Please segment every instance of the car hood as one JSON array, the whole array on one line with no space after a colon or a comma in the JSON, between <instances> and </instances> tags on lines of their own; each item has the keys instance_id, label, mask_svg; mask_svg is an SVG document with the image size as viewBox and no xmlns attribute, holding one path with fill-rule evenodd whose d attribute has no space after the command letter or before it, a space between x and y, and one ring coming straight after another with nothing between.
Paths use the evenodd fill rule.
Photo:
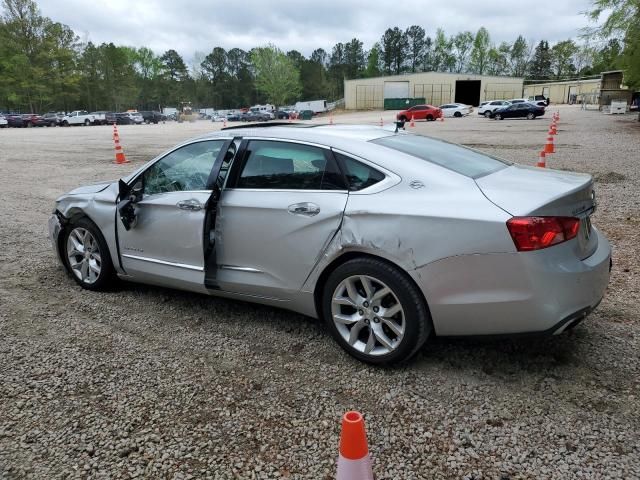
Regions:
<instances>
[{"instance_id":1,"label":"car hood","mask_svg":"<svg viewBox=\"0 0 640 480\"><path fill-rule=\"evenodd\" d=\"M112 184L116 182L112 181L107 181L105 182L101 182L94 184L79 187L68 192L67 195L81 195L94 193L98 193L108 188Z\"/></svg>"}]
</instances>

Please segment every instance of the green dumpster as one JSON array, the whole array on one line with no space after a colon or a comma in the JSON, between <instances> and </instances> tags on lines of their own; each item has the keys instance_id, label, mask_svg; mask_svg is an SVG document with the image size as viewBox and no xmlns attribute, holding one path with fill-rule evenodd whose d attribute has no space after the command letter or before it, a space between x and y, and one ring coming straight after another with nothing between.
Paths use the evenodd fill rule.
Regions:
<instances>
[{"instance_id":1,"label":"green dumpster","mask_svg":"<svg viewBox=\"0 0 640 480\"><path fill-rule=\"evenodd\" d=\"M313 116L313 111L311 110L303 110L299 112L299 119L304 120L311 120Z\"/></svg>"}]
</instances>

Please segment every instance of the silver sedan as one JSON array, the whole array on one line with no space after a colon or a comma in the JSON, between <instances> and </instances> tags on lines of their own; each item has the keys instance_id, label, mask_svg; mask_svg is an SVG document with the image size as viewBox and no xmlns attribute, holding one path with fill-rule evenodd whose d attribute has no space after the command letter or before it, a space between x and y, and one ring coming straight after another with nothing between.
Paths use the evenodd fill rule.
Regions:
<instances>
[{"instance_id":1,"label":"silver sedan","mask_svg":"<svg viewBox=\"0 0 640 480\"><path fill-rule=\"evenodd\" d=\"M347 352L365 362L380 364L406 360L416 353L430 336L560 333L575 326L601 301L609 280L611 249L606 239L589 221L596 206L592 178L588 175L519 166L451 143L391 129L362 126L271 126L267 128L231 128L183 143L156 158L119 181L80 187L59 198L49 222L50 236L57 256L79 285L90 290L106 289L117 278L277 306L324 320L330 332Z\"/></svg>"}]
</instances>

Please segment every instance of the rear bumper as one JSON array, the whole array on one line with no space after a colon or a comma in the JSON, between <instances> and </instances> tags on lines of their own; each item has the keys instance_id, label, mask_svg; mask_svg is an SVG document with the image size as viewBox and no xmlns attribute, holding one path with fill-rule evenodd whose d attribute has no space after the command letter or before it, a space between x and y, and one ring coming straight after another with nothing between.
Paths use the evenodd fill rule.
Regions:
<instances>
[{"instance_id":1,"label":"rear bumper","mask_svg":"<svg viewBox=\"0 0 640 480\"><path fill-rule=\"evenodd\" d=\"M582 261L576 257L571 242L535 252L465 255L446 258L410 272L416 282L421 288L429 305L436 334L444 336L485 335L507 335L531 333L543 333L558 334L582 319L596 307L603 297L609 281L611 249L607 240L601 233L593 229L598 238L597 250L590 256Z\"/></svg>"}]
</instances>

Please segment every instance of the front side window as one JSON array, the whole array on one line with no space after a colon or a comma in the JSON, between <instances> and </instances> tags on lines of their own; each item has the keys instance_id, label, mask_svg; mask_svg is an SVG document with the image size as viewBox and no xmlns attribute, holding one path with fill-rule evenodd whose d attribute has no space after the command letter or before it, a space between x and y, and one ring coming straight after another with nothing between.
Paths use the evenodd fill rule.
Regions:
<instances>
[{"instance_id":1,"label":"front side window","mask_svg":"<svg viewBox=\"0 0 640 480\"><path fill-rule=\"evenodd\" d=\"M245 154L245 162L236 184L236 188L275 189L340 190L346 188L341 175L334 160L325 149L307 145L292 143L273 141L254 140L249 142Z\"/></svg>"},{"instance_id":2,"label":"front side window","mask_svg":"<svg viewBox=\"0 0 640 480\"><path fill-rule=\"evenodd\" d=\"M170 192L207 190L207 183L214 163L224 143L224 140L216 140L193 143L182 147L170 153L147 169L143 174L144 184L144 195L150 195Z\"/></svg>"}]
</instances>

